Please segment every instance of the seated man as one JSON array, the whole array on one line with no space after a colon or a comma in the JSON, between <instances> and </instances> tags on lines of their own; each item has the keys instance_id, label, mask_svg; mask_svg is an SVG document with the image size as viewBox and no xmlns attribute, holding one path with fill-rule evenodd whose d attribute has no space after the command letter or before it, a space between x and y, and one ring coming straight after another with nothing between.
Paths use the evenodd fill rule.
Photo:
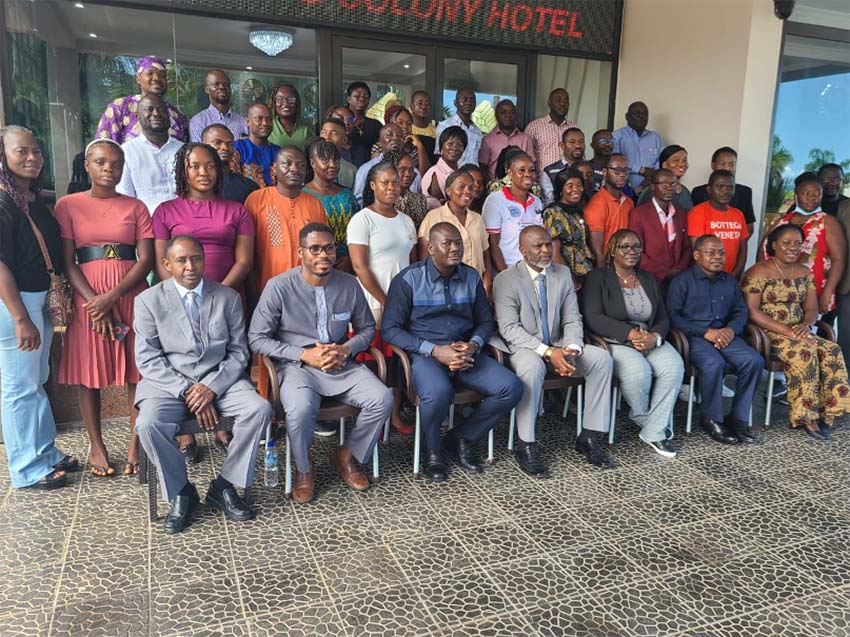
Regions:
<instances>
[{"instance_id":1,"label":"seated man","mask_svg":"<svg viewBox=\"0 0 850 637\"><path fill-rule=\"evenodd\" d=\"M746 344L740 336L747 324L749 313L736 279L724 271L726 253L722 241L713 235L707 234L697 238L694 244L694 265L674 278L668 286L666 306L672 326L681 331L688 337L691 364L699 370L701 426L717 442L731 444L738 442L757 443L757 439L750 431L748 421L753 398L765 363L762 356ZM737 377L732 408L724 423L722 397L723 380L729 366Z\"/></svg>"},{"instance_id":2,"label":"seated man","mask_svg":"<svg viewBox=\"0 0 850 637\"><path fill-rule=\"evenodd\" d=\"M384 308L381 331L383 339L409 353L412 369L412 381L420 401L419 416L427 453L424 474L434 482L446 480L446 469L440 454L440 425L447 418L454 396L453 380L485 396L480 405L464 422L448 432L445 441L447 449L460 466L474 474L484 471L475 456L474 445L497 424L500 418L509 413L522 397L523 385L515 375L491 358L479 353L490 337L494 326L494 319L480 276L474 268L462 263L464 247L460 232L451 224L442 221L431 228L428 239L428 258L404 268L391 282Z\"/></svg>"},{"instance_id":3,"label":"seated man","mask_svg":"<svg viewBox=\"0 0 850 637\"><path fill-rule=\"evenodd\" d=\"M219 421L219 416L234 416L233 437L219 475L211 484L206 496L206 503L222 510L231 521L251 520L253 513L233 486L247 487L253 479L257 447L272 418L271 405L258 395L245 371L251 359L246 342L242 298L236 291L204 277L204 251L196 238L180 234L169 241L163 262L171 277L136 296L134 307L135 357L142 378L136 390L136 406L139 411L136 429L145 451L158 470L163 492L172 505L165 519L166 533L179 533L189 525L191 513L199 503L198 491L187 478L185 458L178 449L175 437L182 422L193 414L201 427L212 430Z\"/></svg>"},{"instance_id":4,"label":"seated man","mask_svg":"<svg viewBox=\"0 0 850 637\"><path fill-rule=\"evenodd\" d=\"M360 408L354 429L346 438L345 446L336 447L331 454L331 462L349 487L357 491L366 491L370 482L353 461L363 462L370 457L392 407L392 392L362 364L354 362L354 356L368 349L376 331L375 322L360 285L355 277L334 269L336 253L332 229L325 224L310 222L300 230L298 252L302 264L269 280L262 293L251 322L248 338L253 352L270 357L276 363L282 389L281 397L286 417L287 434L296 468L292 497L298 503L310 502L314 495L314 473L309 454L321 399L327 396ZM354 335L349 338L349 322L353 327Z\"/></svg>"},{"instance_id":5,"label":"seated man","mask_svg":"<svg viewBox=\"0 0 850 637\"><path fill-rule=\"evenodd\" d=\"M610 398L613 363L611 356L601 348L594 346L583 347L583 325L569 267L553 262L552 240L547 230L540 226L528 226L521 231L519 241L523 261L500 273L495 279L493 297L499 331L507 346L510 364L524 384L525 390L517 409L518 440L515 453L520 468L527 474L540 478L548 477L548 471L540 459L535 441L535 423L547 367L562 376L578 375L586 379L586 406L582 432L576 442L576 450L584 454L589 462L598 466L609 466L610 461L596 439L595 432L607 432L610 421Z\"/></svg>"}]
</instances>

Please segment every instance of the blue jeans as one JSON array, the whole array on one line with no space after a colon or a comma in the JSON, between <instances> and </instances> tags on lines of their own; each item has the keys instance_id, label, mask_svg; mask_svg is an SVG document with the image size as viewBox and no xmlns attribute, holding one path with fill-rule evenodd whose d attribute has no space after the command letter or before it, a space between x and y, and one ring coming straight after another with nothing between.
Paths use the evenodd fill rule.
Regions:
<instances>
[{"instance_id":1,"label":"blue jeans","mask_svg":"<svg viewBox=\"0 0 850 637\"><path fill-rule=\"evenodd\" d=\"M670 416L675 406L684 371L684 364L678 352L668 343L663 343L660 348L653 348L646 356L629 346L614 344L610 345L614 366L614 373L620 384L620 391L630 407L630 419L643 428L639 436L644 440L652 443L672 437L674 432L668 431Z\"/></svg>"},{"instance_id":2,"label":"blue jeans","mask_svg":"<svg viewBox=\"0 0 850 637\"><path fill-rule=\"evenodd\" d=\"M53 327L45 310L46 292L34 293L21 292L21 297L31 319L41 335L41 345L38 350L25 352L18 349L14 320L5 305L0 300L0 376L2 384L0 400L2 405L2 427L8 462L8 467L13 486L19 488L34 484L54 470L54 465L63 460L64 454L55 447L56 427L49 401L43 386L47 381L49 373L49 355L53 332Z\"/></svg>"}]
</instances>

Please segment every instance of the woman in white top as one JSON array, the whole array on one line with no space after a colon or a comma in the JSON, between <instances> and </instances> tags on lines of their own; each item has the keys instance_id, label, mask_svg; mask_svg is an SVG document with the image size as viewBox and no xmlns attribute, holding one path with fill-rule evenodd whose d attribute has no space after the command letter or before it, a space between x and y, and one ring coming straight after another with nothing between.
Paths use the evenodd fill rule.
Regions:
<instances>
[{"instance_id":1,"label":"woman in white top","mask_svg":"<svg viewBox=\"0 0 850 637\"><path fill-rule=\"evenodd\" d=\"M396 211L394 205L401 193L400 177L397 170L391 163L381 162L371 168L367 177L363 197L365 207L350 219L347 230L347 241L353 269L362 287L379 329L383 306L386 300L386 294L394 276L416 259L416 230L412 219L405 214ZM401 420L399 413L401 391L394 387L394 403L392 421L394 428L403 433L412 433L413 428ZM388 347L383 347L379 332L373 344L382 349L387 357L393 354Z\"/></svg>"}]
</instances>

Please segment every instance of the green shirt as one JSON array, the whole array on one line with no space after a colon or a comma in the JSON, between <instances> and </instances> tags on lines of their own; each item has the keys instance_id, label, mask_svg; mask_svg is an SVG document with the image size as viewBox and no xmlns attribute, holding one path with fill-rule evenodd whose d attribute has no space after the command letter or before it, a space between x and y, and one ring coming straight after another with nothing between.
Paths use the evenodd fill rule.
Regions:
<instances>
[{"instance_id":1,"label":"green shirt","mask_svg":"<svg viewBox=\"0 0 850 637\"><path fill-rule=\"evenodd\" d=\"M273 130L269 136L268 140L272 143L280 147L289 146L295 146L303 151L306 141L310 135L310 128L304 124L296 124L290 137L278 119L274 117L273 124Z\"/></svg>"}]
</instances>

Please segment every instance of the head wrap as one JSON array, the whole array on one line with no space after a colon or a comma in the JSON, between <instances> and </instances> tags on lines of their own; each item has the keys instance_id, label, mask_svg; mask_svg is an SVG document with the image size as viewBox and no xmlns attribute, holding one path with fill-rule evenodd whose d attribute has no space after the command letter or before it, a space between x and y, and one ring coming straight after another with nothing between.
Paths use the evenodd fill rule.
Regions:
<instances>
[{"instance_id":1,"label":"head wrap","mask_svg":"<svg viewBox=\"0 0 850 637\"><path fill-rule=\"evenodd\" d=\"M137 74L149 69L165 70L167 64L159 57L151 55L152 56L146 56L142 58L137 62L136 69Z\"/></svg>"}]
</instances>

